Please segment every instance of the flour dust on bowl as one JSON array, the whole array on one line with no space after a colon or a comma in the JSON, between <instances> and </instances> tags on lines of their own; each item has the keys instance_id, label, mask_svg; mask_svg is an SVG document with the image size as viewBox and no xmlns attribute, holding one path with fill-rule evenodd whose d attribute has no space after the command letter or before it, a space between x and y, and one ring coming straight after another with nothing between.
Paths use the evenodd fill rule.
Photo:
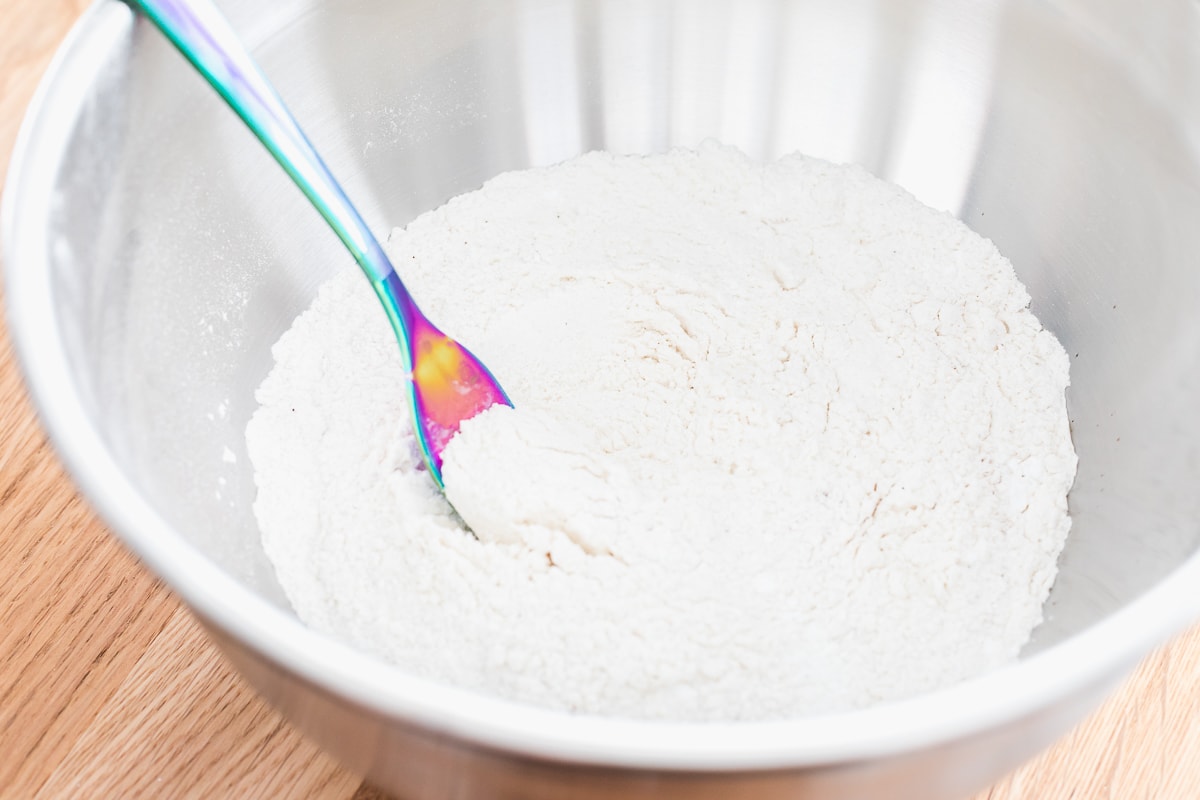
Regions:
<instances>
[{"instance_id":1,"label":"flour dust on bowl","mask_svg":"<svg viewBox=\"0 0 1200 800\"><path fill-rule=\"evenodd\" d=\"M1200 209L1197 18L1190 4L1165 4L1150 12L1064 2L986 2L966 13L937 3L744 3L348 2L246 3L225 10L376 231L403 224L506 171L554 164L586 152L659 153L716 138L765 163L796 150L835 162L856 162L994 241L1030 292L1033 313L1063 344L1072 366L1067 402L1079 468L1069 502L1073 526L1040 625L1016 664L955 685L869 708L763 722L659 722L577 715L505 700L413 674L315 632L296 619L260 546L244 435L275 341L347 259L286 179L164 41L116 1L95 4L63 47L28 115L5 190L3 231L9 323L43 422L80 487L126 543L190 604L244 675L275 705L336 755L402 796L965 797L1053 740L1090 709L1142 654L1198 615L1200 451L1200 341L1197 213Z\"/></svg>"}]
</instances>

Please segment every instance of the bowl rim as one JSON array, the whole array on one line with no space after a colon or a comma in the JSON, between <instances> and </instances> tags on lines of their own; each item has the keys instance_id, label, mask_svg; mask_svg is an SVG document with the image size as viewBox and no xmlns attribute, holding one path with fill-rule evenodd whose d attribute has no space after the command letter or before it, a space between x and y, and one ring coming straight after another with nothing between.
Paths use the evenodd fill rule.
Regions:
<instances>
[{"instance_id":1,"label":"bowl rim","mask_svg":"<svg viewBox=\"0 0 1200 800\"><path fill-rule=\"evenodd\" d=\"M677 723L573 715L518 703L417 677L310 629L224 572L161 518L124 475L88 417L64 356L50 280L49 240L42 235L53 208L52 177L73 122L85 102L98 65L128 38L133 13L119 0L98 0L77 21L41 80L18 134L0 209L8 327L37 414L67 472L114 534L202 618L269 662L338 697L404 723L497 751L570 763L645 769L723 772L820 766L903 754L987 731L1044 709L1059 700L1105 684L1132 667L1141 656L1200 615L1200 553L1194 554L1156 585L1086 629L1017 663L938 691L859 710L771 722Z\"/></svg>"}]
</instances>

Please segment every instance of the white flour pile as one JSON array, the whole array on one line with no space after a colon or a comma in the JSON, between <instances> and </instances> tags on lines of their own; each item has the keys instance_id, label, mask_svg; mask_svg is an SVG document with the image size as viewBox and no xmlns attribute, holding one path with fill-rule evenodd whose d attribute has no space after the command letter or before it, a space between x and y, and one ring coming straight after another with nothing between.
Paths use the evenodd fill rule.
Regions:
<instances>
[{"instance_id":1,"label":"white flour pile","mask_svg":"<svg viewBox=\"0 0 1200 800\"><path fill-rule=\"evenodd\" d=\"M478 354L502 381L518 408L491 410L465 426L446 455L447 492L476 532L469 534L418 463L396 345L366 281L352 270L330 282L280 341L247 436L260 490L255 508L267 551L301 619L421 675L537 704L580 712L681 720L777 718L857 707L946 685L1013 660L1038 621L1069 526L1065 498L1076 468L1064 402L1069 363L1060 345L1027 310L1028 295L990 242L861 170L796 156L763 166L730 149L713 145L644 159L595 153L549 169L503 175L394 232L389 253L429 315Z\"/></svg>"}]
</instances>

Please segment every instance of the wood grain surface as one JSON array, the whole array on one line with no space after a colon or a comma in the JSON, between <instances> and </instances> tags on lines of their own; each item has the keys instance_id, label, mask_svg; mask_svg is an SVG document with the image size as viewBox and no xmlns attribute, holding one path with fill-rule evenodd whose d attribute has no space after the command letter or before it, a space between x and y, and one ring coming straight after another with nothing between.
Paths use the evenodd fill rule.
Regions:
<instances>
[{"instance_id":1,"label":"wood grain surface","mask_svg":"<svg viewBox=\"0 0 1200 800\"><path fill-rule=\"evenodd\" d=\"M179 602L112 539L69 484L32 415L5 333L0 336L0 798L168 797L311 798L318 800L363 800L382 796L331 760L258 700L223 660ZM1200 797L1200 632L1199 628L1148 658L1117 695L1059 744L974 800L1061 799L1187 799ZM87 4L84 0L0 0L0 170L5 170L23 111L55 48Z\"/></svg>"}]
</instances>

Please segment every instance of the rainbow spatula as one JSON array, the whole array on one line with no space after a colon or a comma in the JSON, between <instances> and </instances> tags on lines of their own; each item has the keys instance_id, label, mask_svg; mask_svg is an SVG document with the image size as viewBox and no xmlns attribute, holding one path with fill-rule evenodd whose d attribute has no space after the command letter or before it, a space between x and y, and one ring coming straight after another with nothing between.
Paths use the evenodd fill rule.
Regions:
<instances>
[{"instance_id":1,"label":"rainbow spatula","mask_svg":"<svg viewBox=\"0 0 1200 800\"><path fill-rule=\"evenodd\" d=\"M441 471L443 450L463 422L495 404L512 405L488 369L464 347L438 329L421 312L379 244L278 95L210 0L125 0L131 6L145 15L211 84L265 146L330 225L367 276L384 307L398 341L409 378L407 385L416 434L427 466L439 487L443 486Z\"/></svg>"}]
</instances>

